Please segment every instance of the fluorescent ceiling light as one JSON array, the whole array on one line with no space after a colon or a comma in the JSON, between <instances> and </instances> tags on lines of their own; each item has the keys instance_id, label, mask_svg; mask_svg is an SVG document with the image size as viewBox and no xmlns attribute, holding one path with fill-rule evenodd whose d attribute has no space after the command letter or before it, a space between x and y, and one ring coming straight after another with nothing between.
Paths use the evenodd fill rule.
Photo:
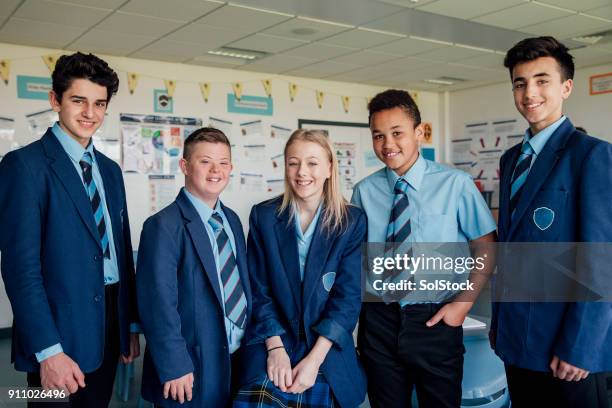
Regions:
<instances>
[{"instance_id":1,"label":"fluorescent ceiling light","mask_svg":"<svg viewBox=\"0 0 612 408\"><path fill-rule=\"evenodd\" d=\"M220 56L240 59L247 60L254 60L262 58L268 55L267 53L259 51L242 49L227 47L222 47L215 50L208 51L208 54Z\"/></svg>"}]
</instances>

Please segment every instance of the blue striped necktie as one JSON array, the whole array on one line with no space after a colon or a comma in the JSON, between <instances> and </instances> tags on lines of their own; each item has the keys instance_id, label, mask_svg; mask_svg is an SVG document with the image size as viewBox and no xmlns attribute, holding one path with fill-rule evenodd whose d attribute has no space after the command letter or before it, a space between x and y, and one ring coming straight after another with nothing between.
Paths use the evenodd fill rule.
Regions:
<instances>
[{"instance_id":1,"label":"blue striped necktie","mask_svg":"<svg viewBox=\"0 0 612 408\"><path fill-rule=\"evenodd\" d=\"M97 228L99 235L104 257L110 259L110 255L109 242L105 222L103 204L92 176L92 166L93 160L90 152L85 152L82 159L79 163L82 170L84 183L90 200Z\"/></svg>"},{"instance_id":2,"label":"blue striped necktie","mask_svg":"<svg viewBox=\"0 0 612 408\"><path fill-rule=\"evenodd\" d=\"M394 201L393 205L387 230L386 239L387 242L402 243L411 235L411 222L408 212L409 202L407 194L408 186L408 182L402 178L399 178L396 183L394 189Z\"/></svg>"},{"instance_id":3,"label":"blue striped necktie","mask_svg":"<svg viewBox=\"0 0 612 408\"><path fill-rule=\"evenodd\" d=\"M213 229L216 237L220 268L219 271L223 287L223 291L225 310L225 316L240 328L243 329L246 324L246 319L247 303L236 262L236 260L229 241L229 238L223 227L223 221L219 213L215 212L209 219L209 223Z\"/></svg>"},{"instance_id":4,"label":"blue striped necktie","mask_svg":"<svg viewBox=\"0 0 612 408\"><path fill-rule=\"evenodd\" d=\"M513 215L522 192L524 184L529 173L534 153L535 153L528 140L522 146L521 152L512 176L510 199L510 206L511 216Z\"/></svg>"}]
</instances>

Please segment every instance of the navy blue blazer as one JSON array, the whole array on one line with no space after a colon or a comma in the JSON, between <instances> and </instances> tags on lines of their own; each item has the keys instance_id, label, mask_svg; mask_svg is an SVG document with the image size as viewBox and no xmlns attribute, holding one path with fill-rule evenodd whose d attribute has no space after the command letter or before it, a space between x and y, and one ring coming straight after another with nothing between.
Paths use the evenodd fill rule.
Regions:
<instances>
[{"instance_id":1,"label":"navy blue blazer","mask_svg":"<svg viewBox=\"0 0 612 408\"><path fill-rule=\"evenodd\" d=\"M81 179L69 157L49 128L42 138L19 150L8 153L0 163L0 248L2 254L2 274L14 316L12 351L16 369L21 371L36 372L40 369L34 353L60 342L63 349L86 373L96 370L102 362L105 336L105 298L102 248L90 202ZM137 321L133 261L125 191L121 170L117 164L99 152L94 151L106 192L106 203L112 224L120 278L119 305L120 347L122 354L129 354L129 324Z\"/></svg>"},{"instance_id":2,"label":"navy blue blazer","mask_svg":"<svg viewBox=\"0 0 612 408\"><path fill-rule=\"evenodd\" d=\"M230 399L230 357L224 320L223 301L212 247L203 222L187 196L181 191L175 201L161 211L147 219L144 224L139 247L136 278L139 310L143 331L147 342L143 366L142 397L161 406L179 406L178 401L163 398L162 391L165 382L182 376L190 372L194 373L193 401L183 404L200 407L224 407ZM237 264L247 300L247 322L250 317L251 295L247 269L245 237L239 218L233 211L221 205L234 234ZM242 347L235 352L241 352Z\"/></svg>"},{"instance_id":3,"label":"navy blue blazer","mask_svg":"<svg viewBox=\"0 0 612 408\"><path fill-rule=\"evenodd\" d=\"M304 269L304 281L300 283L299 256L294 222L289 220L289 211L277 214L282 198L278 197L261 203L253 207L250 217L250 229L248 239L248 258L253 294L253 317L249 331L247 353L249 360L242 374L242 384L247 383L266 375L266 364L267 354L264 342L270 336L281 335L284 346L290 352L304 336L308 349L312 348L319 335L323 336L332 341L333 345L320 368L341 407L356 407L365 399L365 379L362 367L357 357L352 333L357 323L361 306L361 246L365 239L366 229L366 219L363 211L353 206L349 206L348 225L345 231L328 233L321 227L323 214L319 219L314 233Z\"/></svg>"},{"instance_id":4,"label":"navy blue blazer","mask_svg":"<svg viewBox=\"0 0 612 408\"><path fill-rule=\"evenodd\" d=\"M612 242L612 145L576 130L567 118L553 134L533 164L516 208L514 220L510 220L510 188L512 173L520 154L521 144L514 146L502 156L500 166L501 177L499 223L499 242ZM492 329L496 335L496 352L506 363L538 371L549 371L549 364L554 355L571 364L593 372L612 370L612 304L604 302L508 303L493 304ZM535 210L544 208L555 215L549 227L536 226Z\"/></svg>"}]
</instances>

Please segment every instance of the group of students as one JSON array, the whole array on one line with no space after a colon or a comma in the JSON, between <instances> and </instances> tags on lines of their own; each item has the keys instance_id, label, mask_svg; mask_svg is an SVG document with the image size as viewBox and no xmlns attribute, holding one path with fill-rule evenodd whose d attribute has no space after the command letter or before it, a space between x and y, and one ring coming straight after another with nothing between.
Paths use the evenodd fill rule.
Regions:
<instances>
[{"instance_id":1,"label":"group of students","mask_svg":"<svg viewBox=\"0 0 612 408\"><path fill-rule=\"evenodd\" d=\"M139 332L146 337L142 383L142 398L164 408L187 403L199 407L359 407L367 394L372 408L410 407L414 389L421 407L460 407L464 352L462 324L473 303L450 291L439 291L436 302L419 302L409 293L397 301L362 302L363 243L474 242L612 242L612 145L579 132L562 113L562 104L572 91L573 62L567 48L549 36L522 40L509 51L504 62L510 73L516 107L529 124L523 142L507 151L501 159L500 215L498 227L470 175L423 158L418 151L423 132L418 106L406 91L388 90L375 96L368 105L373 151L386 166L356 184L350 205L341 194L336 155L324 131L296 130L285 144L285 189L282 195L255 205L251 211L247 241L238 215L219 200L233 170L230 140L217 128L200 128L186 138L180 166L186 182L174 202L144 222L135 274L124 184L119 166L95 149L90 138L101 125L109 102L118 87L118 76L97 56L78 53L61 57L56 63L49 100L60 120L36 142L6 155L0 164L0 245L2 274L14 314L12 353L15 369L26 372L29 387L62 388L70 394L68 402L28 402L32 406L108 407L118 359L127 363L140 355ZM527 408L543 397L549 406L606 407L604 371L612 369L612 305L603 302L515 303L494 303L490 343L505 364L512 406ZM553 228L542 228L534 213L543 207L554 213ZM352 334L359 319L357 351Z\"/></svg>"}]
</instances>

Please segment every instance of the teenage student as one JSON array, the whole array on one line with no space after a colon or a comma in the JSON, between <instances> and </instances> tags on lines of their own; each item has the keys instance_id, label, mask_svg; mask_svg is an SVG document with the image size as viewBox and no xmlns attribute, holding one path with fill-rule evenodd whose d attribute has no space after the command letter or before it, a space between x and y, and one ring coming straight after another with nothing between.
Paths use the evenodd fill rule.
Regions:
<instances>
[{"instance_id":1,"label":"teenage student","mask_svg":"<svg viewBox=\"0 0 612 408\"><path fill-rule=\"evenodd\" d=\"M358 407L365 397L365 378L356 354L352 333L357 322L361 304L361 277L360 270L361 246L365 238L366 219L361 210L348 204L341 194L337 159L326 134L318 130L296 130L285 145L285 191L283 195L256 205L251 211L248 244L248 260L253 292L253 319L247 349L249 359L242 374L243 386L234 402L234 408L251 407Z\"/></svg>"},{"instance_id":2,"label":"teenage student","mask_svg":"<svg viewBox=\"0 0 612 408\"><path fill-rule=\"evenodd\" d=\"M118 165L95 149L91 137L102 124L111 97L118 89L119 78L106 62L91 54L77 53L60 57L53 72L49 102L60 119L38 140L5 156L0 165L0 248L2 254L2 275L14 315L12 353L16 370L27 372L28 386L65 390L71 397L63 406L86 407L106 407L110 401L119 355L127 363L139 355L138 333L130 333L130 326L137 321L133 259L125 191L121 170Z\"/></svg>"},{"instance_id":3,"label":"teenage student","mask_svg":"<svg viewBox=\"0 0 612 408\"><path fill-rule=\"evenodd\" d=\"M578 131L563 113L563 102L570 96L573 86L574 62L567 48L552 37L523 39L507 52L504 64L509 70L516 108L529 124L522 142L507 151L500 160L501 187L500 192L499 239L504 242L612 242L612 145ZM612 370L612 304L604 302L574 302L524 303L502 302L493 304L491 337L495 350L505 363L509 390L513 406L520 407L533 406L536 397L547 405L559 407L607 407L604 371Z\"/></svg>"},{"instance_id":4,"label":"teenage student","mask_svg":"<svg viewBox=\"0 0 612 408\"><path fill-rule=\"evenodd\" d=\"M369 104L369 121L374 152L386 166L362 180L355 187L352 202L366 212L368 223L368 243L392 242L404 247L421 242L464 242L486 243L494 241L496 225L484 200L468 174L425 159L419 154L419 142L423 133L419 109L409 93L399 90L387 90L375 96ZM368 381L368 397L373 408L410 407L414 387L421 407L456 407L460 406L464 346L461 326L473 302L455 300L457 293L449 291L430 291L428 297L437 299L436 303L418 301L418 294L409 292L398 302L364 302L360 319L358 342Z\"/></svg>"},{"instance_id":5,"label":"teenage student","mask_svg":"<svg viewBox=\"0 0 612 408\"><path fill-rule=\"evenodd\" d=\"M224 205L219 197L229 181L232 167L230 142L222 131L212 128L201 128L192 133L185 141L180 167L185 176L185 184L174 202L147 220L143 227L138 255L137 291L142 328L147 342L143 368L142 397L158 406L168 407L183 403L197 407L225 407L231 400L232 389L238 385L231 379L237 375L243 337L250 314L250 289L246 260L246 248L242 225L236 213Z\"/></svg>"}]
</instances>

